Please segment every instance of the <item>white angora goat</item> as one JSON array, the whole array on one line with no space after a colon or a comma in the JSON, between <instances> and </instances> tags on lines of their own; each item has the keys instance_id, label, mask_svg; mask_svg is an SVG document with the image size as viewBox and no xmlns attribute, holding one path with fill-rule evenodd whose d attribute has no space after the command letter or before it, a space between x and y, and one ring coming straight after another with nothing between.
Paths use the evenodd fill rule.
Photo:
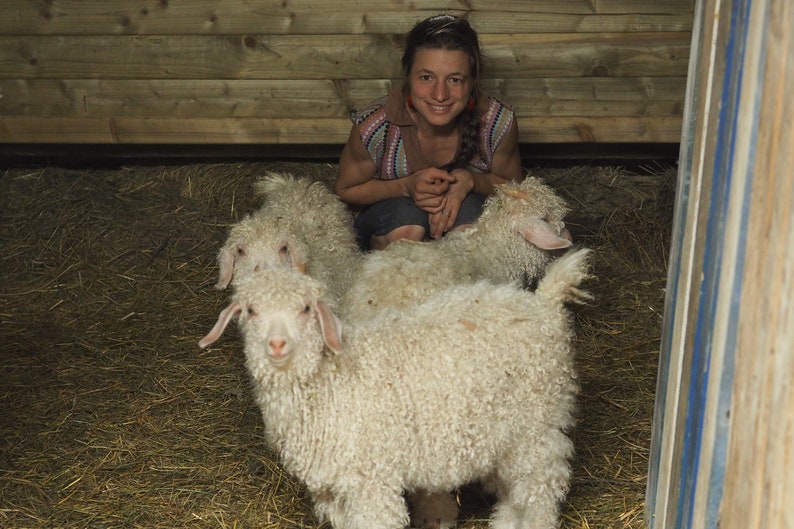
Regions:
<instances>
[{"instance_id":1,"label":"white angora goat","mask_svg":"<svg viewBox=\"0 0 794 529\"><path fill-rule=\"evenodd\" d=\"M199 345L205 348L219 338L230 321L237 317L244 339L245 361L252 377L256 401L262 411L267 438L278 451L286 469L307 484L320 520L329 520L335 529L401 529L409 519L403 495L404 491L446 491L479 479L498 497L491 524L494 529L554 529L558 526L559 504L567 493L573 445L567 434L574 424L573 411L577 389L573 358L571 316L564 303L588 296L576 287L587 277L587 249L569 252L552 263L534 293L510 284L496 285L483 282L453 287L404 312L386 310L367 322L346 325L333 314L323 300L324 285L312 278L289 269L263 271L240 280L231 302Z\"/></svg>"},{"instance_id":2,"label":"white angora goat","mask_svg":"<svg viewBox=\"0 0 794 529\"><path fill-rule=\"evenodd\" d=\"M219 276L216 287L222 289L237 282L241 277L261 268L292 267L320 280L327 284L332 298L339 299L352 280L351 270L359 267L360 253L353 227L353 219L346 206L321 182L295 176L271 172L258 179L254 186L255 192L265 200L262 206L230 227L227 239L218 254Z\"/></svg>"},{"instance_id":3,"label":"white angora goat","mask_svg":"<svg viewBox=\"0 0 794 529\"><path fill-rule=\"evenodd\" d=\"M499 283L521 280L533 281L539 277L552 257L551 251L569 248L572 244L562 220L568 209L562 198L555 194L554 190L535 177L528 177L518 182L511 182L497 187L496 193L488 198L481 217L467 229L450 232L442 240L427 242L397 241L381 251L366 254L355 280L347 291L343 292L342 313L345 317L360 320L369 318L384 308L407 308L433 293L453 285L486 279Z\"/></svg>"}]
</instances>

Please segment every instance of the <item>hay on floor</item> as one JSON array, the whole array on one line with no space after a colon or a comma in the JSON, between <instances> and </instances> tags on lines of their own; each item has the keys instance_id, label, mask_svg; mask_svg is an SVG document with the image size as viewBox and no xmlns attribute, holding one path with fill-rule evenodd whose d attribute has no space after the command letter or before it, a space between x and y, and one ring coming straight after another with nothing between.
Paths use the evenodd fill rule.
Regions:
<instances>
[{"instance_id":1,"label":"hay on floor","mask_svg":"<svg viewBox=\"0 0 794 529\"><path fill-rule=\"evenodd\" d=\"M249 162L92 168L24 167L6 169L0 180L1 225L0 348L3 369L0 396L0 525L11 528L78 527L92 528L317 527L303 487L283 472L263 441L261 417L252 402L239 340L234 335L206 352L196 342L212 326L228 295L213 289L217 274L215 258L229 226L258 205L251 193L252 181L266 170L283 171L331 182L337 167L329 163ZM595 249L594 279L584 286L596 297L591 304L576 309L578 361L581 384L573 482L563 513L563 528L641 528L672 209L675 170L663 167L636 168L579 166L560 168L528 168L558 190L574 208L568 224L579 244ZM485 528L489 503L473 487L460 490L463 529Z\"/></svg>"}]
</instances>

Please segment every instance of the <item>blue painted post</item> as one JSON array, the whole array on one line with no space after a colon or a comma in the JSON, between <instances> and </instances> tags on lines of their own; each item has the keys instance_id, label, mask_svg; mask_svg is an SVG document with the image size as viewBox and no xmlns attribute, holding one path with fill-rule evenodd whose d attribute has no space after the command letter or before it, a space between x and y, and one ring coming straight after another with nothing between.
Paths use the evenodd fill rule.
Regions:
<instances>
[{"instance_id":1,"label":"blue painted post","mask_svg":"<svg viewBox=\"0 0 794 529\"><path fill-rule=\"evenodd\" d=\"M793 525L765 525L764 520L792 520L785 510L774 510L784 496L794 500L794 486L782 486L769 493L770 483L794 472L794 459L785 455L788 451L775 452L776 458L791 465L772 479L769 472L758 473L754 499L742 503L741 471L756 468L749 462L732 458L731 454L758 454L758 447L741 444L757 441L750 435L739 435L746 427L785 431L794 421L794 396L781 413L785 428L773 428L755 415L751 405L741 408L746 422L736 416L736 402L751 401L777 411L768 399L781 400L786 373L761 385L749 377L736 378L738 358L743 368L763 372L769 358L743 347L756 332L765 337L763 344L775 352L775 364L793 368L790 377L794 379L794 339L757 317L760 306L780 317L770 319L770 324L786 318L793 322L792 293L781 280L785 273L762 278L745 272L746 263L757 263L757 251L773 253L774 247L747 233L771 224L768 217L775 213L784 235L791 235L792 202L794 113L790 102L794 93L794 17L792 3L769 0L702 1L697 3L681 150L676 203L646 502L646 523L653 529L751 529L765 527L787 529ZM774 213L756 205L759 195L772 189L784 191L764 196ZM773 292L785 291L772 299L759 299L759 291L748 284ZM750 389L769 393L748 399ZM771 515L761 516L765 504L772 506ZM780 60L767 61L770 50ZM785 268L787 259L774 260ZM747 321L761 322L750 329ZM734 516L724 515L731 508Z\"/></svg>"}]
</instances>

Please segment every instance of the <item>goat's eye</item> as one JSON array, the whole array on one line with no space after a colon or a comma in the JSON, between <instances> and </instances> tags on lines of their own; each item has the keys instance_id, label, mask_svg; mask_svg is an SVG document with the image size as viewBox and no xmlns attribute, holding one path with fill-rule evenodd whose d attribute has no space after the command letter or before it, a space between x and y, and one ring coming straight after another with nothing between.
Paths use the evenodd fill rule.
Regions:
<instances>
[{"instance_id":1,"label":"goat's eye","mask_svg":"<svg viewBox=\"0 0 794 529\"><path fill-rule=\"evenodd\" d=\"M256 316L257 312L256 311L253 307L248 307L247 310L247 314L250 316Z\"/></svg>"},{"instance_id":2,"label":"goat's eye","mask_svg":"<svg viewBox=\"0 0 794 529\"><path fill-rule=\"evenodd\" d=\"M239 246L237 248L237 254L240 256L244 256L246 253L244 248Z\"/></svg>"},{"instance_id":3,"label":"goat's eye","mask_svg":"<svg viewBox=\"0 0 794 529\"><path fill-rule=\"evenodd\" d=\"M309 304L305 305L302 311L303 314L308 314L311 310L311 308Z\"/></svg>"},{"instance_id":4,"label":"goat's eye","mask_svg":"<svg viewBox=\"0 0 794 529\"><path fill-rule=\"evenodd\" d=\"M288 244L283 244L279 249L279 253L283 254L287 254L289 252L289 248Z\"/></svg>"}]
</instances>

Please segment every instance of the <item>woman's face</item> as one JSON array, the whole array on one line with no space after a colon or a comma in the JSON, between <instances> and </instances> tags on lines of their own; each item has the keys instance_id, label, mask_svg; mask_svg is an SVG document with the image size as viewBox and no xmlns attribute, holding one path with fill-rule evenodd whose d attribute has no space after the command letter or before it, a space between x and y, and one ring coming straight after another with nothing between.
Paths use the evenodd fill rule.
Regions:
<instances>
[{"instance_id":1,"label":"woman's face","mask_svg":"<svg viewBox=\"0 0 794 529\"><path fill-rule=\"evenodd\" d=\"M410 93L415 111L415 117L433 127L448 127L460 113L466 108L472 88L469 57L464 51L430 48L420 48L415 53L413 65L409 74Z\"/></svg>"}]
</instances>

